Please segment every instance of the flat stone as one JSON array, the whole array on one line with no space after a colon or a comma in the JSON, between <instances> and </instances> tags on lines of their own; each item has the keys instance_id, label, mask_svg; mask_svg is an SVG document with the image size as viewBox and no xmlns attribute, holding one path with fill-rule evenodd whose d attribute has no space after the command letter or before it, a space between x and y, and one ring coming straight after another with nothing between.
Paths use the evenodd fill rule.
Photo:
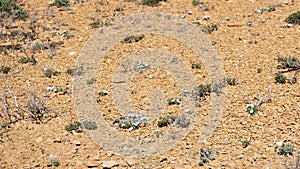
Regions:
<instances>
[{"instance_id":1,"label":"flat stone","mask_svg":"<svg viewBox=\"0 0 300 169\"><path fill-rule=\"evenodd\" d=\"M126 157L126 162L130 167L135 165L138 164L138 160L135 158L128 157L127 159Z\"/></svg>"},{"instance_id":2,"label":"flat stone","mask_svg":"<svg viewBox=\"0 0 300 169\"><path fill-rule=\"evenodd\" d=\"M99 162L97 161L85 161L84 164L88 167L98 167L99 166Z\"/></svg>"},{"instance_id":3,"label":"flat stone","mask_svg":"<svg viewBox=\"0 0 300 169\"><path fill-rule=\"evenodd\" d=\"M112 161L103 161L101 166L104 168L109 168L107 169L118 166L119 165L117 161L114 161L110 160Z\"/></svg>"}]
</instances>

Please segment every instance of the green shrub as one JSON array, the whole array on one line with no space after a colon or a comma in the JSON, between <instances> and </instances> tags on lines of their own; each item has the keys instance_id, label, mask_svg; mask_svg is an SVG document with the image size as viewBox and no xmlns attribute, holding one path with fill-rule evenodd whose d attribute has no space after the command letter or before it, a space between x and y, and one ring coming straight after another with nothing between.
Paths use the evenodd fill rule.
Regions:
<instances>
[{"instance_id":1,"label":"green shrub","mask_svg":"<svg viewBox=\"0 0 300 169\"><path fill-rule=\"evenodd\" d=\"M284 75L280 73L276 73L275 77L276 83L285 84L287 79L285 75L284 77Z\"/></svg>"},{"instance_id":2,"label":"green shrub","mask_svg":"<svg viewBox=\"0 0 300 169\"><path fill-rule=\"evenodd\" d=\"M160 4L158 3L162 1L167 1L165 0L142 0L142 4L144 5L153 6Z\"/></svg>"},{"instance_id":3,"label":"green shrub","mask_svg":"<svg viewBox=\"0 0 300 169\"><path fill-rule=\"evenodd\" d=\"M101 21L97 20L95 21L89 25L93 28L98 28L103 26L103 23Z\"/></svg>"},{"instance_id":4,"label":"green shrub","mask_svg":"<svg viewBox=\"0 0 300 169\"><path fill-rule=\"evenodd\" d=\"M278 143L275 147L275 152L279 154L280 155L287 155L285 156L289 155L293 155L291 154L296 150L294 146L292 144Z\"/></svg>"},{"instance_id":5,"label":"green shrub","mask_svg":"<svg viewBox=\"0 0 300 169\"><path fill-rule=\"evenodd\" d=\"M3 74L8 74L9 71L10 73L11 69L11 68L7 66L1 66L0 68L0 72L5 73Z\"/></svg>"},{"instance_id":6,"label":"green shrub","mask_svg":"<svg viewBox=\"0 0 300 169\"><path fill-rule=\"evenodd\" d=\"M138 42L144 38L144 35L129 35L127 36L126 36L124 40L123 39L122 43L131 43Z\"/></svg>"},{"instance_id":7,"label":"green shrub","mask_svg":"<svg viewBox=\"0 0 300 169\"><path fill-rule=\"evenodd\" d=\"M31 57L22 57L19 61L19 63L21 63L25 64L31 62L33 66L34 65L38 63L37 62L36 60L33 56Z\"/></svg>"},{"instance_id":8,"label":"green shrub","mask_svg":"<svg viewBox=\"0 0 300 169\"><path fill-rule=\"evenodd\" d=\"M218 26L215 24L210 24L212 25L208 25L202 26L201 31L202 29L202 33L203 32L210 34L213 32L218 30Z\"/></svg>"},{"instance_id":9,"label":"green shrub","mask_svg":"<svg viewBox=\"0 0 300 169\"><path fill-rule=\"evenodd\" d=\"M192 0L192 5L194 5L195 6L200 4L200 1L198 0Z\"/></svg>"},{"instance_id":10,"label":"green shrub","mask_svg":"<svg viewBox=\"0 0 300 169\"><path fill-rule=\"evenodd\" d=\"M259 106L257 104L251 103L253 104L248 104L246 108L246 112L247 112L251 115L255 115L259 109Z\"/></svg>"},{"instance_id":11,"label":"green shrub","mask_svg":"<svg viewBox=\"0 0 300 169\"><path fill-rule=\"evenodd\" d=\"M249 140L245 140L241 141L242 143L243 148L244 148L248 147L249 143Z\"/></svg>"},{"instance_id":12,"label":"green shrub","mask_svg":"<svg viewBox=\"0 0 300 169\"><path fill-rule=\"evenodd\" d=\"M67 7L70 5L68 0L55 0L51 5L53 6L62 7L62 6Z\"/></svg>"},{"instance_id":13,"label":"green shrub","mask_svg":"<svg viewBox=\"0 0 300 169\"><path fill-rule=\"evenodd\" d=\"M300 24L300 11L299 11L297 12L296 12L288 16L285 20L285 22L290 23L296 24Z\"/></svg>"},{"instance_id":14,"label":"green shrub","mask_svg":"<svg viewBox=\"0 0 300 169\"><path fill-rule=\"evenodd\" d=\"M58 167L60 164L58 160L51 160L51 165L55 167Z\"/></svg>"},{"instance_id":15,"label":"green shrub","mask_svg":"<svg viewBox=\"0 0 300 169\"><path fill-rule=\"evenodd\" d=\"M215 160L215 156L214 153L213 153L211 148L201 148L200 151L200 155L199 166L204 166L204 164L209 162L210 161Z\"/></svg>"},{"instance_id":16,"label":"green shrub","mask_svg":"<svg viewBox=\"0 0 300 169\"><path fill-rule=\"evenodd\" d=\"M47 69L44 73L45 76L49 78L51 78L53 76L57 76L61 73L60 72L51 70L52 69Z\"/></svg>"},{"instance_id":17,"label":"green shrub","mask_svg":"<svg viewBox=\"0 0 300 169\"><path fill-rule=\"evenodd\" d=\"M14 0L1 0L0 3L0 12L6 12L14 16L14 18L21 19L23 19L27 17L28 15L26 11L24 10L18 5L16 3Z\"/></svg>"},{"instance_id":18,"label":"green shrub","mask_svg":"<svg viewBox=\"0 0 300 169\"><path fill-rule=\"evenodd\" d=\"M77 131L76 132L80 130L81 124L80 122L73 122L75 123L71 123L65 126L65 130L69 132L73 131Z\"/></svg>"},{"instance_id":19,"label":"green shrub","mask_svg":"<svg viewBox=\"0 0 300 169\"><path fill-rule=\"evenodd\" d=\"M236 78L226 78L226 83L231 86L237 85L238 83L238 79Z\"/></svg>"},{"instance_id":20,"label":"green shrub","mask_svg":"<svg viewBox=\"0 0 300 169\"><path fill-rule=\"evenodd\" d=\"M179 105L181 103L181 99L179 98L171 98L167 100L169 106L170 105Z\"/></svg>"},{"instance_id":21,"label":"green shrub","mask_svg":"<svg viewBox=\"0 0 300 169\"><path fill-rule=\"evenodd\" d=\"M199 100L205 98L205 96L210 95L210 94L212 90L211 88L211 84L202 84L200 85L194 89L194 95L197 100Z\"/></svg>"},{"instance_id":22,"label":"green shrub","mask_svg":"<svg viewBox=\"0 0 300 169\"><path fill-rule=\"evenodd\" d=\"M158 127L164 127L169 125L168 118L162 118L158 120Z\"/></svg>"}]
</instances>

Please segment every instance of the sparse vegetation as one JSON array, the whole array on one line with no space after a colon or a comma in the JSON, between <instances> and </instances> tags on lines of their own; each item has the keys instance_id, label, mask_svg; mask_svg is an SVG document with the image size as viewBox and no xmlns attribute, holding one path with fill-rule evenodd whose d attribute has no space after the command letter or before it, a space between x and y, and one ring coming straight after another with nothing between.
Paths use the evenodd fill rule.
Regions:
<instances>
[{"instance_id":1,"label":"sparse vegetation","mask_svg":"<svg viewBox=\"0 0 300 169\"><path fill-rule=\"evenodd\" d=\"M76 131L74 132L79 132L81 127L81 123L77 121L78 122L74 122L69 124L65 126L65 130L69 132Z\"/></svg>"},{"instance_id":2,"label":"sparse vegetation","mask_svg":"<svg viewBox=\"0 0 300 169\"><path fill-rule=\"evenodd\" d=\"M275 77L276 83L285 84L287 79L286 76L285 76L281 73L276 73Z\"/></svg>"},{"instance_id":3,"label":"sparse vegetation","mask_svg":"<svg viewBox=\"0 0 300 169\"><path fill-rule=\"evenodd\" d=\"M58 160L51 160L51 165L55 167L58 167L60 164Z\"/></svg>"},{"instance_id":4,"label":"sparse vegetation","mask_svg":"<svg viewBox=\"0 0 300 169\"><path fill-rule=\"evenodd\" d=\"M241 141L242 143L243 148L249 147L247 146L250 144L249 140L245 140Z\"/></svg>"},{"instance_id":5,"label":"sparse vegetation","mask_svg":"<svg viewBox=\"0 0 300 169\"><path fill-rule=\"evenodd\" d=\"M213 153L211 148L201 148L200 151L199 155L200 154L199 166L203 166L207 163L208 163L213 160L215 160L215 154Z\"/></svg>"},{"instance_id":6,"label":"sparse vegetation","mask_svg":"<svg viewBox=\"0 0 300 169\"><path fill-rule=\"evenodd\" d=\"M125 117L121 116L121 117L116 119L113 121L113 125L117 125L120 128L124 129L128 129L128 131L136 130L137 129L143 126L146 126L148 119L146 116L138 114L130 114L132 115L128 115L128 117Z\"/></svg>"},{"instance_id":7,"label":"sparse vegetation","mask_svg":"<svg viewBox=\"0 0 300 169\"><path fill-rule=\"evenodd\" d=\"M201 100L206 99L204 98L208 95L210 95L211 91L212 91L211 86L210 84L203 84L199 85L196 89L195 87L194 93L194 96L196 100Z\"/></svg>"},{"instance_id":8,"label":"sparse vegetation","mask_svg":"<svg viewBox=\"0 0 300 169\"><path fill-rule=\"evenodd\" d=\"M201 31L202 29L202 33L203 32L210 34L213 32L218 30L218 26L215 24L210 24L212 25L208 25L202 26Z\"/></svg>"},{"instance_id":9,"label":"sparse vegetation","mask_svg":"<svg viewBox=\"0 0 300 169\"><path fill-rule=\"evenodd\" d=\"M153 6L160 4L158 3L162 1L167 1L165 0L142 0L142 4L144 5Z\"/></svg>"},{"instance_id":10,"label":"sparse vegetation","mask_svg":"<svg viewBox=\"0 0 300 169\"><path fill-rule=\"evenodd\" d=\"M93 28L98 28L103 26L103 23L99 20L97 20L95 21L89 25Z\"/></svg>"},{"instance_id":11,"label":"sparse vegetation","mask_svg":"<svg viewBox=\"0 0 300 169\"><path fill-rule=\"evenodd\" d=\"M11 69L11 68L7 66L1 66L0 68L0 72L5 73L3 74L8 74L9 71L10 73Z\"/></svg>"},{"instance_id":12,"label":"sparse vegetation","mask_svg":"<svg viewBox=\"0 0 300 169\"><path fill-rule=\"evenodd\" d=\"M108 91L104 90L103 90L99 92L98 93L99 96L104 96L108 95Z\"/></svg>"},{"instance_id":13,"label":"sparse vegetation","mask_svg":"<svg viewBox=\"0 0 300 169\"><path fill-rule=\"evenodd\" d=\"M28 63L32 63L32 65L38 64L37 63L37 62L34 56L30 56L32 57L22 57L19 61L19 63L23 63L24 64Z\"/></svg>"},{"instance_id":14,"label":"sparse vegetation","mask_svg":"<svg viewBox=\"0 0 300 169\"><path fill-rule=\"evenodd\" d=\"M169 106L170 105L179 105L181 103L181 99L179 98L171 98L167 100Z\"/></svg>"},{"instance_id":15,"label":"sparse vegetation","mask_svg":"<svg viewBox=\"0 0 300 169\"><path fill-rule=\"evenodd\" d=\"M123 39L122 43L132 43L141 41L144 37L144 35L129 35L127 36L126 36L124 40Z\"/></svg>"},{"instance_id":16,"label":"sparse vegetation","mask_svg":"<svg viewBox=\"0 0 300 169\"><path fill-rule=\"evenodd\" d=\"M51 4L52 6L63 7L63 6L66 7L70 6L69 1L70 0L56 0Z\"/></svg>"},{"instance_id":17,"label":"sparse vegetation","mask_svg":"<svg viewBox=\"0 0 300 169\"><path fill-rule=\"evenodd\" d=\"M165 118L160 118L157 123L158 127L164 127L169 125L169 123L168 118L164 117Z\"/></svg>"},{"instance_id":18,"label":"sparse vegetation","mask_svg":"<svg viewBox=\"0 0 300 169\"><path fill-rule=\"evenodd\" d=\"M238 79L236 78L226 78L226 81L228 85L233 86L237 85L238 83Z\"/></svg>"},{"instance_id":19,"label":"sparse vegetation","mask_svg":"<svg viewBox=\"0 0 300 169\"><path fill-rule=\"evenodd\" d=\"M61 73L58 71L54 71L51 69L47 69L44 71L44 75L49 78L51 78L53 76L57 76Z\"/></svg>"},{"instance_id":20,"label":"sparse vegetation","mask_svg":"<svg viewBox=\"0 0 300 169\"><path fill-rule=\"evenodd\" d=\"M13 16L13 18L18 19L23 19L27 17L28 16L27 11L23 10L19 5L18 6L14 0L1 0L0 3L0 13L5 12Z\"/></svg>"},{"instance_id":21,"label":"sparse vegetation","mask_svg":"<svg viewBox=\"0 0 300 169\"><path fill-rule=\"evenodd\" d=\"M201 69L201 64L192 64L191 68L194 69Z\"/></svg>"},{"instance_id":22,"label":"sparse vegetation","mask_svg":"<svg viewBox=\"0 0 300 169\"><path fill-rule=\"evenodd\" d=\"M253 104L248 104L246 108L246 112L247 112L251 115L255 115L259 109L259 106L257 104L251 103Z\"/></svg>"},{"instance_id":23,"label":"sparse vegetation","mask_svg":"<svg viewBox=\"0 0 300 169\"><path fill-rule=\"evenodd\" d=\"M200 1L198 0L192 0L192 5L196 6L200 4Z\"/></svg>"},{"instance_id":24,"label":"sparse vegetation","mask_svg":"<svg viewBox=\"0 0 300 169\"><path fill-rule=\"evenodd\" d=\"M285 21L285 22L295 24L300 24L300 11L293 13L286 18Z\"/></svg>"},{"instance_id":25,"label":"sparse vegetation","mask_svg":"<svg viewBox=\"0 0 300 169\"><path fill-rule=\"evenodd\" d=\"M94 84L96 81L96 79L94 77L92 78L88 80L87 79L87 84L90 85Z\"/></svg>"},{"instance_id":26,"label":"sparse vegetation","mask_svg":"<svg viewBox=\"0 0 300 169\"><path fill-rule=\"evenodd\" d=\"M295 149L294 145L290 144L286 144L283 142L278 142L275 147L275 152L279 154L280 155L286 155L284 156L292 155L293 152L297 150Z\"/></svg>"}]
</instances>

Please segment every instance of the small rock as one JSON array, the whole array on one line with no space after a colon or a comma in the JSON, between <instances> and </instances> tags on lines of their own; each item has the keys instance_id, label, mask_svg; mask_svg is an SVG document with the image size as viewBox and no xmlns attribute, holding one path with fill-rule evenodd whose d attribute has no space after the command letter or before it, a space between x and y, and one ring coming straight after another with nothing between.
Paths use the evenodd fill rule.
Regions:
<instances>
[{"instance_id":1,"label":"small rock","mask_svg":"<svg viewBox=\"0 0 300 169\"><path fill-rule=\"evenodd\" d=\"M205 20L208 20L212 18L209 16L203 16L204 21Z\"/></svg>"},{"instance_id":2,"label":"small rock","mask_svg":"<svg viewBox=\"0 0 300 169\"><path fill-rule=\"evenodd\" d=\"M101 166L104 168L109 168L107 169L114 167L115 167L119 165L117 161L103 161Z\"/></svg>"},{"instance_id":3,"label":"small rock","mask_svg":"<svg viewBox=\"0 0 300 169\"><path fill-rule=\"evenodd\" d=\"M285 24L281 27L286 28L293 28L294 25L292 24Z\"/></svg>"},{"instance_id":4,"label":"small rock","mask_svg":"<svg viewBox=\"0 0 300 169\"><path fill-rule=\"evenodd\" d=\"M81 144L79 140L73 140L72 143L73 144L77 145L75 146L80 146Z\"/></svg>"},{"instance_id":5,"label":"small rock","mask_svg":"<svg viewBox=\"0 0 300 169\"><path fill-rule=\"evenodd\" d=\"M191 10L187 10L186 12L187 14L192 15L192 11Z\"/></svg>"},{"instance_id":6,"label":"small rock","mask_svg":"<svg viewBox=\"0 0 300 169\"><path fill-rule=\"evenodd\" d=\"M128 157L127 159L126 157L126 162L130 167L135 165L138 164L138 160L136 158L132 158Z\"/></svg>"},{"instance_id":7,"label":"small rock","mask_svg":"<svg viewBox=\"0 0 300 169\"><path fill-rule=\"evenodd\" d=\"M87 167L91 168L89 167L98 167L99 166L99 162L97 161L85 161L84 163Z\"/></svg>"},{"instance_id":8,"label":"small rock","mask_svg":"<svg viewBox=\"0 0 300 169\"><path fill-rule=\"evenodd\" d=\"M53 153L49 154L47 158L52 159L58 159L59 157L59 156Z\"/></svg>"},{"instance_id":9,"label":"small rock","mask_svg":"<svg viewBox=\"0 0 300 169\"><path fill-rule=\"evenodd\" d=\"M192 21L192 24L196 24L200 25L201 23L201 21L199 20L196 20Z\"/></svg>"},{"instance_id":10,"label":"small rock","mask_svg":"<svg viewBox=\"0 0 300 169\"><path fill-rule=\"evenodd\" d=\"M69 52L70 57L71 56L76 54L76 52Z\"/></svg>"},{"instance_id":11,"label":"small rock","mask_svg":"<svg viewBox=\"0 0 300 169\"><path fill-rule=\"evenodd\" d=\"M225 20L228 21L230 20L230 17L225 17Z\"/></svg>"}]
</instances>

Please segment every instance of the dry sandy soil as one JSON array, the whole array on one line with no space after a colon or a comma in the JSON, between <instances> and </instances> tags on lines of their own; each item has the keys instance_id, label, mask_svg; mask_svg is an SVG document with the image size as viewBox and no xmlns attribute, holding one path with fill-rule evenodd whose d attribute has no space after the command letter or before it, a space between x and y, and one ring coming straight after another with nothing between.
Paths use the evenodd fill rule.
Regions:
<instances>
[{"instance_id":1,"label":"dry sandy soil","mask_svg":"<svg viewBox=\"0 0 300 169\"><path fill-rule=\"evenodd\" d=\"M17 0L21 7L29 12L29 17L23 20L2 19L0 33L6 35L1 37L0 66L8 66L12 68L8 74L0 73L1 81L0 98L9 102L13 108L15 104L11 92L17 97L17 101L24 109L28 107L27 103L29 90L36 94L42 101L47 97L45 105L50 111L37 121L29 117L28 112L14 109L5 110L5 104L0 103L1 134L0 139L0 168L54 168L53 161L57 160L60 164L57 168L162 168L262 168L266 169L295 167L295 164L287 164L297 160L297 153L288 156L280 155L274 150L277 142L287 142L300 150L300 82L279 84L273 79L278 71L276 58L292 56L300 58L300 25L295 25L291 28L284 28L284 20L292 13L300 9L300 1L282 0L259 1L255 0L203 0L204 7L194 6L191 0L169 0L152 7L146 6L135 0L86 0L81 3L71 4L69 8L49 6L50 2L39 0L31 1ZM127 16L134 12L157 12L178 16L185 16L184 21L191 23L196 20L200 20L202 24L192 24L200 30L207 25L216 24L218 29L205 35L213 44L221 60L226 77L238 79L238 84L226 87L226 107L215 131L206 143L199 143L199 136L209 108L209 96L200 103L199 115L194 119L198 123L195 128L174 147L161 155L140 158L124 157L106 151L102 146L97 144L84 132L67 132L65 126L78 120L75 109L72 87L73 77L65 72L76 67L77 58L88 40L98 29L89 25L98 20L109 26L118 20L119 16ZM199 84L210 83L205 66L192 51L176 40L159 35L146 34L144 39L136 43L128 44L120 43L108 55L108 59L101 62L96 76L95 91L105 90L110 91L112 74L120 56L125 56L137 49L162 47L174 53L186 64L200 63L201 69L190 69ZM146 98L155 87L160 85L168 97L177 97L179 88L169 75L153 68L138 75L130 87L137 93L131 97L134 107L150 104ZM109 123L119 116L109 92L108 96L103 97L97 108L107 112L104 119ZM131 132L118 129L121 134L145 137L159 131L164 132L168 127L160 128L156 126L157 121L151 121L148 126ZM266 99L270 97L270 89L273 97L270 102L262 104L256 115L250 115L245 110L247 104L256 103L260 97ZM200 159L199 152L201 147L211 147L216 158L201 166L198 165ZM15 30L36 33L33 38L22 40L24 35L11 36ZM33 56L37 60L36 64L18 62L21 58ZM61 73L56 76L46 77L43 71L50 68ZM53 92L46 89L52 86L68 88L67 92ZM269 7L275 5L275 11L254 12L260 8ZM3 46L20 44L20 49L5 50ZM179 112L179 107L173 106L161 116L166 116L168 111ZM242 140L249 140L249 145L243 148ZM14 122L9 124L6 111ZM292 77L294 72L287 72L285 76ZM209 20L204 20L202 16L211 16ZM39 41L41 48L33 48ZM146 78L150 73L155 79ZM187 10L193 12L188 15Z\"/></svg>"}]
</instances>

